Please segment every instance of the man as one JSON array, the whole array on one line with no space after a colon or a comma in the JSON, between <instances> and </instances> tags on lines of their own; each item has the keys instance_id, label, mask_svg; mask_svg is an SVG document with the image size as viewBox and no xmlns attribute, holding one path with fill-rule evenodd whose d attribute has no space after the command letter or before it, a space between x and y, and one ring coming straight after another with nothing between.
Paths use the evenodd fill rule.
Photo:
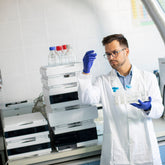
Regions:
<instances>
[{"instance_id":1,"label":"man","mask_svg":"<svg viewBox=\"0 0 165 165\"><path fill-rule=\"evenodd\" d=\"M102 149L101 162L102 165L161 165L159 150L152 122L152 118L160 118L163 112L163 107L159 89L156 77L151 73L144 71L138 69L130 63L128 56L129 56L129 47L126 38L121 34L114 34L104 38L102 42L105 47L105 56L108 60L112 68L113 68L109 74L100 76L96 80L94 84L91 83L91 77L89 73L97 54L92 50L86 53L83 59L84 68L83 69L83 73L79 77L79 97L83 104L96 104L101 102L103 106L104 122L104 129Z\"/></svg>"}]
</instances>

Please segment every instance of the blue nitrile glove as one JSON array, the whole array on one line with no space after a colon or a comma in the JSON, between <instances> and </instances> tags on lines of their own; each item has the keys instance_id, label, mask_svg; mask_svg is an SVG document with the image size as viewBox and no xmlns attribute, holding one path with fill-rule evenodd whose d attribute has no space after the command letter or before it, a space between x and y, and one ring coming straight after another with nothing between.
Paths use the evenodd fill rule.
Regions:
<instances>
[{"instance_id":1,"label":"blue nitrile glove","mask_svg":"<svg viewBox=\"0 0 165 165\"><path fill-rule=\"evenodd\" d=\"M147 97L149 98L149 101L145 101L143 102L140 100L138 100L139 104L135 103L129 103L132 105L140 109L144 109L142 110L147 111L151 109L151 104L152 98L151 97Z\"/></svg>"},{"instance_id":2,"label":"blue nitrile glove","mask_svg":"<svg viewBox=\"0 0 165 165\"><path fill-rule=\"evenodd\" d=\"M83 72L85 73L89 73L91 68L93 64L93 62L96 58L96 54L97 55L94 51L95 50L90 50L89 52L88 50L83 58Z\"/></svg>"}]
</instances>

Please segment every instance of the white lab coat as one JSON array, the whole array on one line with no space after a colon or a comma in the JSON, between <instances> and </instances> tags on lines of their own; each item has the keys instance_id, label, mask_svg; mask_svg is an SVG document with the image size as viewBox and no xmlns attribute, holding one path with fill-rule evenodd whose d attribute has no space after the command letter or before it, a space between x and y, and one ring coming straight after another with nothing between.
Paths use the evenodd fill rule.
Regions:
<instances>
[{"instance_id":1,"label":"white lab coat","mask_svg":"<svg viewBox=\"0 0 165 165\"><path fill-rule=\"evenodd\" d=\"M151 111L148 116L141 110L131 105L126 102L117 104L115 101L115 97L111 87L119 87L119 91L123 92L127 92L123 87L114 69L107 75L103 75L97 78L94 84L91 83L91 76L81 74L79 77L79 98L83 103L88 104L96 104L101 102L103 106L104 124L103 142L102 147L101 161L101 165L161 165L161 162L159 150L152 122L152 118L160 118L163 112L163 107L157 80L154 74L147 72L138 70L134 65L133 67L133 73L131 82L132 90L137 91L142 94L145 94L152 97L152 106Z\"/></svg>"}]
</instances>

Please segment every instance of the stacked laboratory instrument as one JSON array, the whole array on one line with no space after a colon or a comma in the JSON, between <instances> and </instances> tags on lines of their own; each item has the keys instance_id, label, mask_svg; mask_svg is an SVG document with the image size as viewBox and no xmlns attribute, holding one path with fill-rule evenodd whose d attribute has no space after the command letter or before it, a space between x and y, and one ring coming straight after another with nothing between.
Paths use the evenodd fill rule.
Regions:
<instances>
[{"instance_id":1,"label":"stacked laboratory instrument","mask_svg":"<svg viewBox=\"0 0 165 165\"><path fill-rule=\"evenodd\" d=\"M46 106L46 111L48 120L51 127L53 131L54 147L59 151L66 149L71 149L84 146L92 145L97 143L97 133L95 124L94 119L98 117L97 107L89 105L80 105L78 97L78 86L77 75L82 69L82 64L77 62L78 63L73 63L55 66L43 66L39 69L42 76L41 80L43 85L43 91L44 99Z\"/></svg>"},{"instance_id":2,"label":"stacked laboratory instrument","mask_svg":"<svg viewBox=\"0 0 165 165\"><path fill-rule=\"evenodd\" d=\"M27 157L45 154L49 154L51 152L51 148L49 134L48 124L46 120L39 111L35 113L23 114L24 115L5 117L4 120L4 129L6 145L9 160L13 159L17 159Z\"/></svg>"}]
</instances>

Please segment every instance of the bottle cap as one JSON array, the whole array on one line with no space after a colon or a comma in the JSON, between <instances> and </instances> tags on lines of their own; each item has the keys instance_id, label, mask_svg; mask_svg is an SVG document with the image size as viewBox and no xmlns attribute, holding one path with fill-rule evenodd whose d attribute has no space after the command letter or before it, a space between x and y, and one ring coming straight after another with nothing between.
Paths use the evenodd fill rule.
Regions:
<instances>
[{"instance_id":1,"label":"bottle cap","mask_svg":"<svg viewBox=\"0 0 165 165\"><path fill-rule=\"evenodd\" d=\"M112 87L113 92L116 92L119 88L120 87Z\"/></svg>"},{"instance_id":2,"label":"bottle cap","mask_svg":"<svg viewBox=\"0 0 165 165\"><path fill-rule=\"evenodd\" d=\"M56 50L58 51L62 50L62 46L56 46Z\"/></svg>"},{"instance_id":3,"label":"bottle cap","mask_svg":"<svg viewBox=\"0 0 165 165\"><path fill-rule=\"evenodd\" d=\"M55 49L54 45L53 47L49 47L49 50L55 50Z\"/></svg>"},{"instance_id":4,"label":"bottle cap","mask_svg":"<svg viewBox=\"0 0 165 165\"><path fill-rule=\"evenodd\" d=\"M67 45L62 45L63 50L67 49Z\"/></svg>"},{"instance_id":5,"label":"bottle cap","mask_svg":"<svg viewBox=\"0 0 165 165\"><path fill-rule=\"evenodd\" d=\"M126 89L127 87L129 89L133 87L130 85L126 85Z\"/></svg>"}]
</instances>

